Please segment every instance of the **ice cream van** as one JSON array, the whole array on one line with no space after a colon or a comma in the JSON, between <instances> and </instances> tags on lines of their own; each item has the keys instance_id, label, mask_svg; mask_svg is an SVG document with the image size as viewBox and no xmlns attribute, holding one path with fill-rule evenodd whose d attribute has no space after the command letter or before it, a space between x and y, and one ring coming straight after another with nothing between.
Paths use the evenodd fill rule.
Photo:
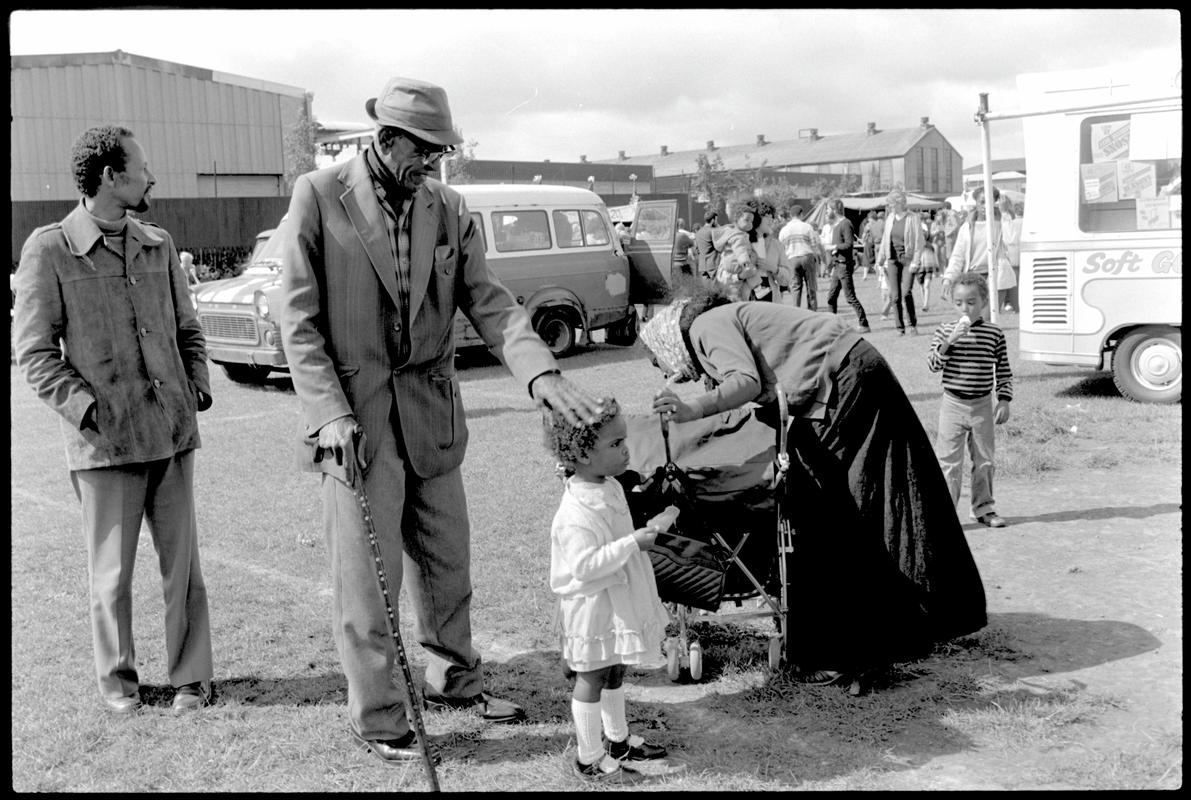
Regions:
<instances>
[{"instance_id":1,"label":"ice cream van","mask_svg":"<svg viewBox=\"0 0 1191 800\"><path fill-rule=\"evenodd\" d=\"M1020 357L1050 364L1111 368L1116 386L1124 396L1141 402L1179 403L1182 380L1181 67L1175 66L1165 75L1148 74L1141 80L1100 69L1019 75L1020 114L988 115L990 119L1021 118L1029 190L1021 234L1019 291L1020 303Z\"/></svg>"}]
</instances>

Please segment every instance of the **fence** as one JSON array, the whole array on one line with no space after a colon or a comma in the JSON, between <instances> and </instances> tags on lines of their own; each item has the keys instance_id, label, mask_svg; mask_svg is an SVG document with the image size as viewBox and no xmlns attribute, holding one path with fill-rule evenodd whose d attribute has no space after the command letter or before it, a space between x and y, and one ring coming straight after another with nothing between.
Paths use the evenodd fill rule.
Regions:
<instances>
[{"instance_id":1,"label":"fence","mask_svg":"<svg viewBox=\"0 0 1191 800\"><path fill-rule=\"evenodd\" d=\"M183 198L154 200L150 209L137 217L158 225L170 233L177 248L193 252L197 263L223 266L238 255L241 259L248 254L258 232L276 226L288 208L289 197L244 197L240 198ZM36 228L62 219L77 205L78 200L56 201L20 201L11 203L12 264L15 270L24 241Z\"/></svg>"}]
</instances>

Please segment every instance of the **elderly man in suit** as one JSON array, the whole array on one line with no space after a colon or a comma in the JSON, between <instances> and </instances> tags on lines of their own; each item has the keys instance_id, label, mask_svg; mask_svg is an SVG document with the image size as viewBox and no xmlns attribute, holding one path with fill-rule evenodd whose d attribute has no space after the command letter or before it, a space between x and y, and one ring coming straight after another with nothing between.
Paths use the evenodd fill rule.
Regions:
<instances>
[{"instance_id":1,"label":"elderly man in suit","mask_svg":"<svg viewBox=\"0 0 1191 800\"><path fill-rule=\"evenodd\" d=\"M522 708L484 692L481 657L472 645L469 525L460 467L468 435L454 364L453 318L459 308L533 398L577 423L594 419L603 404L563 378L524 310L486 265L483 240L459 194L431 177L440 158L463 140L454 129L444 89L419 80L395 77L364 108L378 126L373 143L352 161L303 175L296 183L287 216L278 229L284 257L280 319L284 347L314 455L344 461L349 476L358 468L370 506L394 604L403 577L417 618L416 637L427 653L425 702L429 708L469 708L493 723L524 719ZM322 479L324 522L333 578L333 630L347 682L351 733L358 742L387 763L417 760L421 752L404 714L403 691L391 678L395 654L364 523L351 489L325 474Z\"/></svg>"}]
</instances>

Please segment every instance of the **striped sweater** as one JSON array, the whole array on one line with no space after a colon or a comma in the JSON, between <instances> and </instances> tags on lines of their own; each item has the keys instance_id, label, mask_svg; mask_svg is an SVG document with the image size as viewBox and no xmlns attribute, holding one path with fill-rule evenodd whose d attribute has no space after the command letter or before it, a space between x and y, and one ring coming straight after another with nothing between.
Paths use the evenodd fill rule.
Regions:
<instances>
[{"instance_id":1,"label":"striped sweater","mask_svg":"<svg viewBox=\"0 0 1191 800\"><path fill-rule=\"evenodd\" d=\"M1012 375L1008 359L1006 339L1002 330L994 324L979 319L971 325L970 331L948 347L945 352L939 352L958 322L943 322L934 332L928 356L928 367L933 372L942 372L942 385L948 393L963 399L976 399L987 395L995 389L997 400L1012 401Z\"/></svg>"}]
</instances>

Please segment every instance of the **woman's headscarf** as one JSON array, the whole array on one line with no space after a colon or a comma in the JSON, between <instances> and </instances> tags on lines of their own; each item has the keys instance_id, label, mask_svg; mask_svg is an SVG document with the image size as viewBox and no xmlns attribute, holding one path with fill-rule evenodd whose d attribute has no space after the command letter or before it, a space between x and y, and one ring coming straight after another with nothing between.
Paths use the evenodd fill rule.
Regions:
<instances>
[{"instance_id":1,"label":"woman's headscarf","mask_svg":"<svg viewBox=\"0 0 1191 800\"><path fill-rule=\"evenodd\" d=\"M696 379L698 375L682 336L679 324L682 311L692 298L687 297L676 300L657 312L641 329L639 335L642 342L653 355L662 370L681 381Z\"/></svg>"}]
</instances>

